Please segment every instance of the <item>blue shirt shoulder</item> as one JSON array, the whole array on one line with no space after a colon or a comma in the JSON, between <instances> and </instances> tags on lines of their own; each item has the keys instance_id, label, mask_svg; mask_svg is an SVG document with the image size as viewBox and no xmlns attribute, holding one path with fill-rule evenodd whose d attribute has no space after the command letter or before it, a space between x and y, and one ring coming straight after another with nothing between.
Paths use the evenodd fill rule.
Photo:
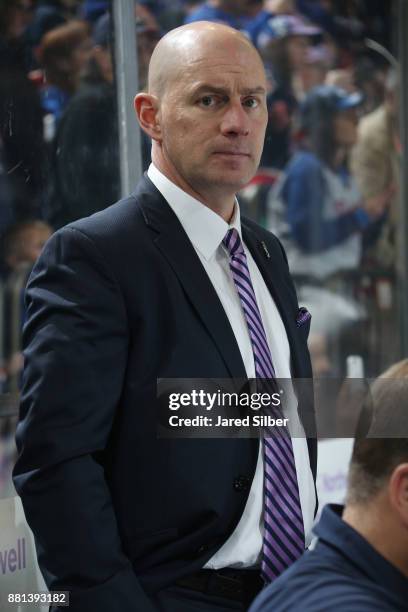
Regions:
<instances>
[{"instance_id":1,"label":"blue shirt shoulder","mask_svg":"<svg viewBox=\"0 0 408 612\"><path fill-rule=\"evenodd\" d=\"M325 506L319 523L313 529L319 539L315 548L306 552L297 562L269 586L264 589L252 605L249 612L326 612L332 608L344 612L406 612L408 599L408 579L395 567L383 557L356 531L341 519L342 507L334 505Z\"/></svg>"},{"instance_id":2,"label":"blue shirt shoulder","mask_svg":"<svg viewBox=\"0 0 408 612\"><path fill-rule=\"evenodd\" d=\"M321 174L323 164L315 154L311 152L307 151L300 151L294 155L292 159L289 163L285 171L288 177L298 177L299 175L312 174Z\"/></svg>"}]
</instances>

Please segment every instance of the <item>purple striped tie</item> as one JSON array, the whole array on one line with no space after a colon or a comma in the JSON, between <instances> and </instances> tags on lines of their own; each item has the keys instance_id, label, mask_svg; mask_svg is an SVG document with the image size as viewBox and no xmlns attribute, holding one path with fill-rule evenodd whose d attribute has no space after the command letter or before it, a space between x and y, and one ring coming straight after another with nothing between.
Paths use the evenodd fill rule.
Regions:
<instances>
[{"instance_id":1,"label":"purple striped tie","mask_svg":"<svg viewBox=\"0 0 408 612\"><path fill-rule=\"evenodd\" d=\"M305 546L304 529L292 442L288 431L284 428L280 435L263 433L264 465L264 534L262 552L261 572L265 582L271 582L303 554ZM245 317L251 341L254 357L256 378L275 379L275 374L272 359L251 279L244 250L237 229L229 229L223 241L230 255L230 269Z\"/></svg>"}]
</instances>

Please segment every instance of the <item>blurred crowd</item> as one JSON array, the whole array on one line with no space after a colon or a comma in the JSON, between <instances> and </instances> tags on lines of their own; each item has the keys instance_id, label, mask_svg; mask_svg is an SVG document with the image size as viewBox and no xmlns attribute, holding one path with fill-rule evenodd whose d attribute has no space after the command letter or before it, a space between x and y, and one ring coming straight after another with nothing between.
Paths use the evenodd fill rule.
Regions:
<instances>
[{"instance_id":1,"label":"blurred crowd","mask_svg":"<svg viewBox=\"0 0 408 612\"><path fill-rule=\"evenodd\" d=\"M378 327L387 335L389 322L395 320L395 276L398 241L398 192L401 149L398 124L398 66L393 56L390 4L378 0L210 0L145 0L134 3L140 88L145 88L149 59L157 41L168 30L181 24L203 19L227 24L244 32L259 50L268 76L268 124L264 152L258 174L238 197L245 213L275 232L284 243L302 302L313 312L311 347L316 375L339 374L344 355L354 352L368 356L368 369L377 372L398 357L397 338L388 338L388 362L379 362ZM19 351L19 335L24 318L24 304L20 294L28 274L49 234L61 226L108 206L120 197L119 158L115 84L114 37L111 2L101 0L10 0L0 2L0 229L4 331L0 353L0 389L17 389L22 360ZM142 134L142 154L144 170L150 162L150 144ZM356 345L355 324L364 330L364 342Z\"/></svg>"}]
</instances>

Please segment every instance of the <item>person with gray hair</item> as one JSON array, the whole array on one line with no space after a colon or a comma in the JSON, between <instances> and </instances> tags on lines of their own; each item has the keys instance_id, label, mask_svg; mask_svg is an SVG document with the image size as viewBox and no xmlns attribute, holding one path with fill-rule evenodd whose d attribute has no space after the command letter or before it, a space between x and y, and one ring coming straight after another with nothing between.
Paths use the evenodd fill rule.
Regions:
<instances>
[{"instance_id":1,"label":"person with gray hair","mask_svg":"<svg viewBox=\"0 0 408 612\"><path fill-rule=\"evenodd\" d=\"M372 384L370 403L372 414L367 437L356 437L349 471L348 490L345 507L330 504L324 508L319 522L313 529L318 538L316 546L310 550L270 586L263 591L250 608L250 612L286 612L298 610L305 612L325 612L335 605L341 612L406 611L408 606L408 447L406 406L408 394L408 360L404 359L390 368Z\"/></svg>"},{"instance_id":2,"label":"person with gray hair","mask_svg":"<svg viewBox=\"0 0 408 612\"><path fill-rule=\"evenodd\" d=\"M380 266L385 269L391 269L397 264L396 257L398 250L398 216L401 180L400 171L402 147L399 134L399 88L398 75L395 69L391 69L386 78L384 101L380 106L362 118L358 127L358 138L351 154L351 168L362 196L366 199L381 199L383 193L388 193L388 209L379 226L370 245L369 256L376 266Z\"/></svg>"}]
</instances>

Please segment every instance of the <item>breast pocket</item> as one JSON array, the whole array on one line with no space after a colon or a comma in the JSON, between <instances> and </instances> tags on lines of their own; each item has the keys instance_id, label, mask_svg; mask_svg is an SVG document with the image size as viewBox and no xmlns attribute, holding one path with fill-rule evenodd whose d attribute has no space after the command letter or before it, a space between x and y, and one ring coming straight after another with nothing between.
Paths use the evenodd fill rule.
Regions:
<instances>
[{"instance_id":1,"label":"breast pocket","mask_svg":"<svg viewBox=\"0 0 408 612\"><path fill-rule=\"evenodd\" d=\"M298 328L299 333L303 339L307 342L308 337L310 332L311 320L310 318L309 320L305 322L301 325Z\"/></svg>"}]
</instances>

